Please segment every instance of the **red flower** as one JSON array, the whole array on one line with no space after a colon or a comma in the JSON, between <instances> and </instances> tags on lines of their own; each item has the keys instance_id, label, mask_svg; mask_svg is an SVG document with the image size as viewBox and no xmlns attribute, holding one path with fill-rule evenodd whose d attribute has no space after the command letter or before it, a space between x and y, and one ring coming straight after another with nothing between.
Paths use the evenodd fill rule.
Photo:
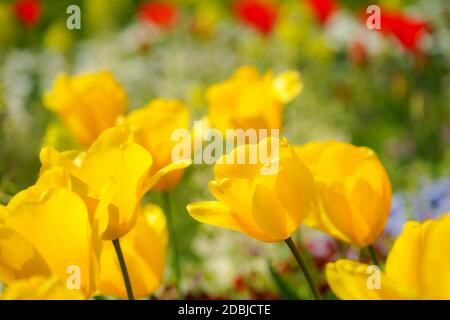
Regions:
<instances>
[{"instance_id":1,"label":"red flower","mask_svg":"<svg viewBox=\"0 0 450 320\"><path fill-rule=\"evenodd\" d=\"M337 9L338 7L337 0L307 0L308 3L310 7L321 24L325 24L327 21Z\"/></svg>"},{"instance_id":2,"label":"red flower","mask_svg":"<svg viewBox=\"0 0 450 320\"><path fill-rule=\"evenodd\" d=\"M166 28L172 27L175 24L177 16L177 8L173 5L169 3L161 2L148 2L150 3L145 3L140 6L138 11L138 15L141 20L153 23L161 27Z\"/></svg>"},{"instance_id":3,"label":"red flower","mask_svg":"<svg viewBox=\"0 0 450 320\"><path fill-rule=\"evenodd\" d=\"M17 0L13 5L13 9L14 13L21 22L25 26L30 28L36 25L39 21L41 14L41 5L39 0Z\"/></svg>"},{"instance_id":4,"label":"red flower","mask_svg":"<svg viewBox=\"0 0 450 320\"><path fill-rule=\"evenodd\" d=\"M399 12L384 12L382 9L381 14L381 30L386 33L394 35L404 47L406 50L414 51L418 49L420 42L422 38L426 33L430 29L427 23L419 19L409 17Z\"/></svg>"},{"instance_id":5,"label":"red flower","mask_svg":"<svg viewBox=\"0 0 450 320\"><path fill-rule=\"evenodd\" d=\"M274 3L270 1L256 0L241 0L235 2L233 10L235 16L241 21L246 24L251 26L261 33L265 35L269 34L272 30L276 22L277 18L277 7Z\"/></svg>"}]
</instances>

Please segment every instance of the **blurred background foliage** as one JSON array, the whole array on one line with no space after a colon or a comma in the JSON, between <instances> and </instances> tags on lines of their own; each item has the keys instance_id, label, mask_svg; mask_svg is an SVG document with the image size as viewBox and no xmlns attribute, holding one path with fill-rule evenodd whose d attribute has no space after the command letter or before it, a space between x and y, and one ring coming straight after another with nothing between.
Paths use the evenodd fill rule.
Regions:
<instances>
[{"instance_id":1,"label":"blurred background foliage","mask_svg":"<svg viewBox=\"0 0 450 320\"><path fill-rule=\"evenodd\" d=\"M136 0L8 0L0 0L0 202L6 203L10 196L33 183L39 171L39 150L44 145L52 145L60 149L73 149L76 145L59 120L42 106L42 96L57 74L63 72L72 74L99 69L110 69L129 94L129 109L141 107L149 100L157 97L182 99L190 108L193 122L206 114L204 94L209 84L227 79L238 66L249 64L257 66L261 71L295 69L301 73L304 84L304 92L285 109L284 135L295 145L313 140L336 139L370 147L376 151L386 166L396 194L393 205L393 219L388 228L389 232L378 246L381 255L389 240L408 218L427 218L439 210L450 210L449 178L450 174L450 3L446 0L321 1L308 0L252 1L270 7L256 18L244 18L235 12L238 1L218 0L158 1L170 8L154 12L144 5L153 2ZM172 193L172 201L176 211L180 250L183 254L183 274L188 275L183 284L193 297L235 297L255 297L262 298L307 296L302 279L288 270L293 269L286 251L273 245L264 246L232 232L201 226L186 215L185 204L210 197L205 187L211 176L211 167L196 166L189 169L183 181ZM349 256L361 254L354 248L343 247L325 236L307 230L296 240L313 252L309 260L320 269L340 251ZM381 32L365 28L366 7L377 3L382 9L396 14L392 28L383 26ZM67 7L75 3L81 8L81 30L70 30L66 27ZM147 200L162 203L159 194L150 194ZM287 276L290 283L300 284L291 289L285 282ZM250 255L254 258L250 264L241 263ZM163 288L161 295L170 294L170 288ZM276 261L268 268L268 256ZM424 203L418 204L414 201L419 195Z\"/></svg>"}]
</instances>

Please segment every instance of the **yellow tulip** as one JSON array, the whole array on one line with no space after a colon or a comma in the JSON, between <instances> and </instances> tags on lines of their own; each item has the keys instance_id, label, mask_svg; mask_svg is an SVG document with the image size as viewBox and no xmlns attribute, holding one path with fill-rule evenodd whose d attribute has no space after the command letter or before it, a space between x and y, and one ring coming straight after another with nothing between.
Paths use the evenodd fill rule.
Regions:
<instances>
[{"instance_id":1,"label":"yellow tulip","mask_svg":"<svg viewBox=\"0 0 450 320\"><path fill-rule=\"evenodd\" d=\"M127 98L126 93L120 84L118 84L113 75L107 71L99 71L101 72L88 73L70 77L64 74L57 77L52 88L44 96L44 103L46 107L55 112L64 122L66 126L78 143L84 146L88 146L106 129L115 125L117 118L125 112L127 105Z\"/></svg>"},{"instance_id":2,"label":"yellow tulip","mask_svg":"<svg viewBox=\"0 0 450 320\"><path fill-rule=\"evenodd\" d=\"M187 107L179 101L175 100L156 99L150 102L144 107L131 112L126 118L124 122L131 127L134 133L135 142L140 144L152 154L153 160L152 173L154 173L172 162L171 157L172 148L176 145L176 141L172 141L171 136L174 130L179 129L189 129L189 111ZM154 187L155 190L162 191L166 191L176 186L182 177L184 170L178 170L172 172L161 178Z\"/></svg>"},{"instance_id":3,"label":"yellow tulip","mask_svg":"<svg viewBox=\"0 0 450 320\"><path fill-rule=\"evenodd\" d=\"M105 197L112 197L108 207L107 227L103 235L105 240L114 240L123 236L134 227L142 196L163 176L170 172L182 169L189 165L188 161L172 163L154 172L152 170L153 162L151 154L140 145L133 141L133 133L126 125L106 129L85 153L73 152L60 153L52 148L44 148L41 152L42 173L53 167L61 166L67 169L71 176L71 182L75 191L84 199L90 211L94 211L98 202Z\"/></svg>"},{"instance_id":4,"label":"yellow tulip","mask_svg":"<svg viewBox=\"0 0 450 320\"><path fill-rule=\"evenodd\" d=\"M8 284L18 280L26 279L35 276L47 276L54 275L68 283L72 283L84 292L85 296L89 297L97 289L99 256L99 250L101 242L100 234L95 231L91 225L87 207L81 198L74 192L61 185L68 184L63 176L57 177L60 173L59 168L44 173L34 186L16 195L7 206L4 221L0 226L0 281Z\"/></svg>"},{"instance_id":5,"label":"yellow tulip","mask_svg":"<svg viewBox=\"0 0 450 320\"><path fill-rule=\"evenodd\" d=\"M391 187L388 175L376 154L370 149L363 147L357 147L347 143L330 141L328 142L313 142L296 148L297 152L312 172L316 183L316 197L310 213L305 220L304 223L314 228L321 230L342 241L363 246L367 246L373 244L382 232L386 223L390 209L391 197Z\"/></svg>"},{"instance_id":6,"label":"yellow tulip","mask_svg":"<svg viewBox=\"0 0 450 320\"><path fill-rule=\"evenodd\" d=\"M373 276L368 271L368 265L349 260L339 260L335 263L328 264L326 270L327 280L335 294L342 299L450 299L450 254L449 250L450 236L450 212L436 220L429 220L422 223L410 222L406 224L402 233L395 242L387 258L386 270L380 274L379 289L368 286L368 277Z\"/></svg>"},{"instance_id":7,"label":"yellow tulip","mask_svg":"<svg viewBox=\"0 0 450 320\"><path fill-rule=\"evenodd\" d=\"M294 99L302 91L302 84L298 72L294 71L288 71L274 77L270 71L261 76L257 69L253 67L245 66L238 69L231 78L221 83L211 85L207 90L208 118L212 126L224 132L228 129L238 128L243 129L281 129L283 112L284 105Z\"/></svg>"},{"instance_id":8,"label":"yellow tulip","mask_svg":"<svg viewBox=\"0 0 450 320\"><path fill-rule=\"evenodd\" d=\"M217 200L193 203L188 205L187 210L192 217L201 222L241 232L260 240L270 242L286 240L298 227L309 210L314 194L314 185L313 178L310 172L291 147L284 140L280 141L274 138L262 140L258 145L240 145L229 154L222 157L217 161L214 167L215 180L209 183L209 189ZM270 156L271 162L264 164L260 162L252 164L248 161L242 164L233 164L231 159L238 159L240 155L260 154L268 144L279 142L279 152ZM261 171L266 165L278 164L277 170L270 173Z\"/></svg>"},{"instance_id":9,"label":"yellow tulip","mask_svg":"<svg viewBox=\"0 0 450 320\"><path fill-rule=\"evenodd\" d=\"M164 272L168 239L165 216L161 209L157 205L149 204L142 209L142 213L138 216L136 226L126 235L121 240L121 246L127 266L134 293L137 298L142 298L150 295L160 286ZM105 241L101 257L101 275L100 290L102 294L114 296L126 299L127 295L123 282L121 271L113 245L110 241Z\"/></svg>"},{"instance_id":10,"label":"yellow tulip","mask_svg":"<svg viewBox=\"0 0 450 320\"><path fill-rule=\"evenodd\" d=\"M61 281L55 277L47 277L35 276L30 278L16 281L9 284L4 291L1 297L2 300L82 300L87 299L80 290L70 289Z\"/></svg>"}]
</instances>

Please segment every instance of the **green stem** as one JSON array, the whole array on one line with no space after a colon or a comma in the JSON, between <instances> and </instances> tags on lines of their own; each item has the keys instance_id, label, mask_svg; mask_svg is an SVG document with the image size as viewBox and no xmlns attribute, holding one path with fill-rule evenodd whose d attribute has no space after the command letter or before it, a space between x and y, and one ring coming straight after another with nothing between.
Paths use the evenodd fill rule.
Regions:
<instances>
[{"instance_id":1,"label":"green stem","mask_svg":"<svg viewBox=\"0 0 450 320\"><path fill-rule=\"evenodd\" d=\"M167 222L169 233L169 241L171 246L172 252L172 266L174 274L175 285L177 290L178 298L182 299L183 297L180 284L181 274L180 265L179 252L177 242L176 233L174 225L174 218L173 220L171 201L169 192L162 192L162 197L164 202L166 217L167 215Z\"/></svg>"},{"instance_id":2,"label":"green stem","mask_svg":"<svg viewBox=\"0 0 450 320\"><path fill-rule=\"evenodd\" d=\"M312 278L312 277L305 263L300 254L296 248L295 245L290 237L289 238L285 240L285 242L291 251L293 255L304 275L310 288L312 294L315 300L320 300L320 296Z\"/></svg>"},{"instance_id":3,"label":"green stem","mask_svg":"<svg viewBox=\"0 0 450 320\"><path fill-rule=\"evenodd\" d=\"M372 261L375 265L380 266L379 260L377 256L374 248L373 245L369 245L367 248Z\"/></svg>"},{"instance_id":4,"label":"green stem","mask_svg":"<svg viewBox=\"0 0 450 320\"><path fill-rule=\"evenodd\" d=\"M112 240L116 253L120 266L122 274L126 289L127 295L129 300L134 300L134 296L131 283L127 269L125 261L120 244L119 238L115 240Z\"/></svg>"}]
</instances>

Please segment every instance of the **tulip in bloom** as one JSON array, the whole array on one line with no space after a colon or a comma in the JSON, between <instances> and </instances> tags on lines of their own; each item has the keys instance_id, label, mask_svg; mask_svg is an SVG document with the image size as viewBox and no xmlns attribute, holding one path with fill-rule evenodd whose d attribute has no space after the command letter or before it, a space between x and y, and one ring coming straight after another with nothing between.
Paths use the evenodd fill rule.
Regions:
<instances>
[{"instance_id":1,"label":"tulip in bloom","mask_svg":"<svg viewBox=\"0 0 450 320\"><path fill-rule=\"evenodd\" d=\"M124 113L127 107L127 97L126 93L120 84L115 80L113 75L107 71L101 71L73 76L61 75L57 77L52 88L44 95L44 103L46 107L55 112L61 118L72 135L79 144L87 147L91 145L104 130L115 125L117 118Z\"/></svg>"},{"instance_id":2,"label":"tulip in bloom","mask_svg":"<svg viewBox=\"0 0 450 320\"><path fill-rule=\"evenodd\" d=\"M335 294L342 299L450 299L450 288L448 279L450 279L450 257L449 253L450 231L450 215L449 213L436 220L430 220L420 223L414 221L406 223L402 233L395 242L387 258L385 269L380 275L379 289L369 288L368 283L368 266L359 262L348 260L339 260L335 263L328 264L326 270L327 280Z\"/></svg>"},{"instance_id":3,"label":"tulip in bloom","mask_svg":"<svg viewBox=\"0 0 450 320\"><path fill-rule=\"evenodd\" d=\"M137 298L142 298L151 295L160 285L162 280L165 266L168 238L165 216L161 209L157 205L149 204L142 208L142 212L138 215L136 226L126 235L121 240L121 244L133 288L134 293ZM104 294L122 298L126 298L127 294L123 285L122 275L112 243L105 240L101 257L101 266L102 270L101 274L100 291Z\"/></svg>"},{"instance_id":4,"label":"tulip in bloom","mask_svg":"<svg viewBox=\"0 0 450 320\"><path fill-rule=\"evenodd\" d=\"M277 13L278 9L276 4L269 0L237 0L234 5L234 15L242 22L254 28L262 34L266 35L270 34L277 20Z\"/></svg>"},{"instance_id":5,"label":"tulip in bloom","mask_svg":"<svg viewBox=\"0 0 450 320\"><path fill-rule=\"evenodd\" d=\"M323 231L340 240L362 246L367 246L373 244L382 232L389 214L392 193L389 178L382 164L376 154L370 149L363 147L357 147L347 143L331 141L327 142L312 142L295 149L299 155L310 169L314 177L316 185L316 196L311 212L305 220L305 224Z\"/></svg>"},{"instance_id":6,"label":"tulip in bloom","mask_svg":"<svg viewBox=\"0 0 450 320\"><path fill-rule=\"evenodd\" d=\"M250 144L238 146L230 153L221 157L216 163L214 167L215 180L209 183L209 189L217 200L192 203L188 205L187 210L192 217L200 222L241 232L259 240L270 242L286 240L299 226L304 216L308 213L314 194L314 183L311 173L292 148L286 141L275 141L275 138L268 138L256 144ZM249 160L244 163L235 163L231 160L238 158L240 154L250 155L260 152L270 144L275 142L279 143L279 152L272 153L268 163L257 162L252 164ZM270 175L262 174L261 168L274 162L278 163L278 169Z\"/></svg>"},{"instance_id":7,"label":"tulip in bloom","mask_svg":"<svg viewBox=\"0 0 450 320\"><path fill-rule=\"evenodd\" d=\"M105 198L110 198L108 212L107 227L103 236L105 240L114 240L123 236L134 227L139 209L142 196L163 176L170 172L182 169L189 165L189 162L183 161L172 163L154 172L152 171L153 159L150 153L140 145L133 141L133 134L130 128L126 126L119 126L105 130L85 153L73 152L60 153L52 148L44 148L41 152L42 173L53 167L61 166L67 169L71 177L71 182L89 206L91 213L97 206L98 202Z\"/></svg>"},{"instance_id":8,"label":"tulip in bloom","mask_svg":"<svg viewBox=\"0 0 450 320\"><path fill-rule=\"evenodd\" d=\"M179 101L175 100L156 99L150 102L144 107L136 110L128 114L124 122L131 128L134 134L134 141L138 143L148 150L153 157L153 164L151 172L155 173L172 162L172 150L176 143L171 138L173 131L179 129L189 129L189 111L187 107ZM154 187L155 190L162 191L166 191L176 186L181 179L185 170L181 169L170 173L160 179Z\"/></svg>"},{"instance_id":9,"label":"tulip in bloom","mask_svg":"<svg viewBox=\"0 0 450 320\"><path fill-rule=\"evenodd\" d=\"M88 297L96 291L99 277L99 251L101 243L101 235L97 227L97 215L94 215L92 225L87 207L82 198L72 191L68 175L60 167L44 172L35 185L19 193L12 198L2 215L3 221L0 225L0 281L8 285L12 284L8 296L13 296L27 286L35 287L44 286L46 280L31 278L37 276L46 278L53 276L66 285L72 285L71 289L80 289L84 297ZM54 286L55 293L64 291L61 284L47 282L48 286ZM36 295L45 294L36 288Z\"/></svg>"},{"instance_id":10,"label":"tulip in bloom","mask_svg":"<svg viewBox=\"0 0 450 320\"><path fill-rule=\"evenodd\" d=\"M302 90L302 83L299 75L296 71L290 70L275 76L270 72L260 75L257 69L249 66L245 66L238 69L231 78L221 83L211 85L207 91L208 117L209 124L225 133L226 129L281 129L283 110L284 106L298 96Z\"/></svg>"}]
</instances>

